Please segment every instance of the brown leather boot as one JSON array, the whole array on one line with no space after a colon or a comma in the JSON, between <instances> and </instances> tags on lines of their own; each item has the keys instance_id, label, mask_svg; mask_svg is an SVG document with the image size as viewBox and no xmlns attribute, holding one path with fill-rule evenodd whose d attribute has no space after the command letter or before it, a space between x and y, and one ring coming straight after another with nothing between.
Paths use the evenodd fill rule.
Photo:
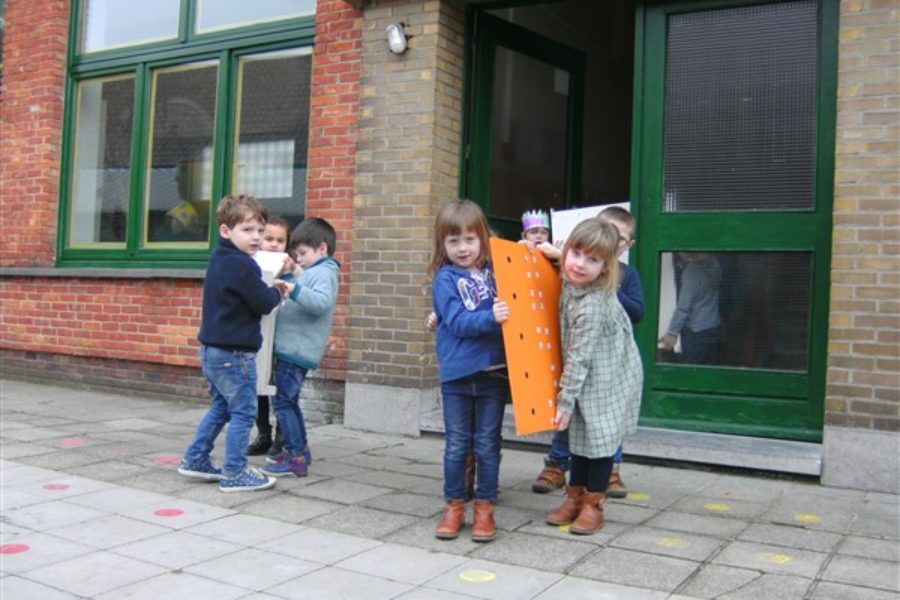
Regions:
<instances>
[{"instance_id":1,"label":"brown leather boot","mask_svg":"<svg viewBox=\"0 0 900 600\"><path fill-rule=\"evenodd\" d=\"M562 505L552 512L545 516L545 522L554 525L565 525L573 522L578 516L582 507L585 488L582 486L566 486L566 498Z\"/></svg>"},{"instance_id":2,"label":"brown leather boot","mask_svg":"<svg viewBox=\"0 0 900 600\"><path fill-rule=\"evenodd\" d=\"M604 521L603 503L605 499L605 495L600 492L588 492L584 492L582 508L577 517L570 527L570 533L581 535L590 535L595 533L603 527Z\"/></svg>"},{"instance_id":3,"label":"brown leather boot","mask_svg":"<svg viewBox=\"0 0 900 600\"><path fill-rule=\"evenodd\" d=\"M566 480L565 473L556 461L549 458L544 458L545 466L532 485L532 491L536 493L549 493L564 486Z\"/></svg>"},{"instance_id":4,"label":"brown leather boot","mask_svg":"<svg viewBox=\"0 0 900 600\"><path fill-rule=\"evenodd\" d=\"M608 486L606 492L606 496L612 498L625 498L627 495L627 489L621 478L619 470L619 464L614 464L610 477Z\"/></svg>"},{"instance_id":5,"label":"brown leather boot","mask_svg":"<svg viewBox=\"0 0 900 600\"><path fill-rule=\"evenodd\" d=\"M487 542L493 540L496 535L496 526L494 516L494 503L488 500L475 500L473 504L474 512L474 520L472 530L472 540L475 542Z\"/></svg>"},{"instance_id":6,"label":"brown leather boot","mask_svg":"<svg viewBox=\"0 0 900 600\"><path fill-rule=\"evenodd\" d=\"M447 501L444 514L436 529L435 535L437 539L451 540L457 538L465 522L465 502L461 498Z\"/></svg>"},{"instance_id":7,"label":"brown leather boot","mask_svg":"<svg viewBox=\"0 0 900 600\"><path fill-rule=\"evenodd\" d=\"M475 495L476 462L475 452L471 451L467 454L465 472L466 496L466 501L473 499Z\"/></svg>"}]
</instances>

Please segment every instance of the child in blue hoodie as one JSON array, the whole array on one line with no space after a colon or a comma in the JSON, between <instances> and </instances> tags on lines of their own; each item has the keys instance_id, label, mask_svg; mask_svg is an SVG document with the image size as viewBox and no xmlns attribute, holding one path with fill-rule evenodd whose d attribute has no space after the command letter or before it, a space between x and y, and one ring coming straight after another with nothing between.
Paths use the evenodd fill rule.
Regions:
<instances>
[{"instance_id":1,"label":"child in blue hoodie","mask_svg":"<svg viewBox=\"0 0 900 600\"><path fill-rule=\"evenodd\" d=\"M288 251L304 270L298 279L285 278L287 299L278 311L274 339L274 375L277 392L271 402L282 430L283 452L275 458L275 462L260 469L264 474L276 477L285 475L306 476L311 458L305 425L299 399L303 382L309 371L317 368L325 352L337 299L340 265L333 257L336 241L335 230L325 219L311 218L302 222L292 233Z\"/></svg>"}]
</instances>

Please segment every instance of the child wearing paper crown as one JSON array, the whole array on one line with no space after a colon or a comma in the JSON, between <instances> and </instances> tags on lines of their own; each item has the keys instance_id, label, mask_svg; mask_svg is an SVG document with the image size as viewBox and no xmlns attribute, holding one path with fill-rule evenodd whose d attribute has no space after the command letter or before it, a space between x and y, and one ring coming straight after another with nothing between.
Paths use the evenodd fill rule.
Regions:
<instances>
[{"instance_id":1,"label":"child wearing paper crown","mask_svg":"<svg viewBox=\"0 0 900 600\"><path fill-rule=\"evenodd\" d=\"M539 210L530 210L523 213L522 218L522 225L523 227L521 243L525 244L533 249L537 248L550 260L556 264L561 256L561 251L550 242L550 220L548 215L545 211Z\"/></svg>"}]
</instances>

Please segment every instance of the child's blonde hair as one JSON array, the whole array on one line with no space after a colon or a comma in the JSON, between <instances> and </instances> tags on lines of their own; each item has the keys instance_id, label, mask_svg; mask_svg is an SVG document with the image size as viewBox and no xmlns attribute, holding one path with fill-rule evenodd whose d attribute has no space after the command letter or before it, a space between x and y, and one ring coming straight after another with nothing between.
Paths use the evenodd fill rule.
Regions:
<instances>
[{"instance_id":1,"label":"child's blonde hair","mask_svg":"<svg viewBox=\"0 0 900 600\"><path fill-rule=\"evenodd\" d=\"M563 248L560 264L562 277L567 280L565 261L570 248L576 249L583 253L597 255L604 261L604 266L598 279L589 285L597 287L610 294L616 292L619 280L619 267L617 253L619 241L619 232L613 224L606 220L595 216L579 223L568 237Z\"/></svg>"},{"instance_id":2,"label":"child's blonde hair","mask_svg":"<svg viewBox=\"0 0 900 600\"><path fill-rule=\"evenodd\" d=\"M475 263L478 268L482 267L486 261L490 259L490 247L489 243L490 231L487 219L480 207L469 199L455 199L442 206L435 219L432 253L428 267L428 276L433 276L442 266L451 263L444 246L445 237L452 235L459 235L466 231L472 231L477 235L480 241L480 254Z\"/></svg>"}]
</instances>

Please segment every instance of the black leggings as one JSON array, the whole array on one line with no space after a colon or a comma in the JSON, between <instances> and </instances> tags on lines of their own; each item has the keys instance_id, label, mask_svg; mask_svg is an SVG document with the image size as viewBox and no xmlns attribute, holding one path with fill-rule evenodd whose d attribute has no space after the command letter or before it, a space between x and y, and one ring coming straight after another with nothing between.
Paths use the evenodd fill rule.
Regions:
<instances>
[{"instance_id":1,"label":"black leggings","mask_svg":"<svg viewBox=\"0 0 900 600\"><path fill-rule=\"evenodd\" d=\"M598 458L589 458L573 454L570 463L569 486L585 486L588 492L597 493L605 492L608 486L613 464L613 456Z\"/></svg>"},{"instance_id":2,"label":"black leggings","mask_svg":"<svg viewBox=\"0 0 900 600\"><path fill-rule=\"evenodd\" d=\"M270 423L270 402L268 396L257 396L257 417L256 422L259 433L264 434L271 435L272 431Z\"/></svg>"}]
</instances>

